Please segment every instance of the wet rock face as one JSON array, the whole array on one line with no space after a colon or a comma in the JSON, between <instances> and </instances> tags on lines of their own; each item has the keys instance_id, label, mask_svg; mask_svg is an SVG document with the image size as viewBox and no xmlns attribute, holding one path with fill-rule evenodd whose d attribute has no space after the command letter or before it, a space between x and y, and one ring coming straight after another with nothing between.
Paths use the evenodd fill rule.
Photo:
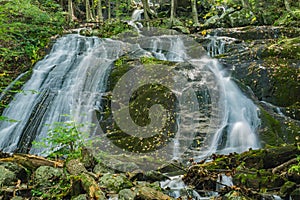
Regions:
<instances>
[{"instance_id":1,"label":"wet rock face","mask_svg":"<svg viewBox=\"0 0 300 200\"><path fill-rule=\"evenodd\" d=\"M299 72L300 61L299 56L299 40L300 28L294 28L267 26L257 26L255 27L221 28L212 29L205 32L206 36L198 36L198 40L206 48L210 55L216 58L222 63L228 74L232 76L243 91L258 104L261 110L261 126L259 132L263 144L278 145L282 143L291 143L295 141L295 137L299 134L300 116L299 109L300 90Z\"/></svg>"}]
</instances>

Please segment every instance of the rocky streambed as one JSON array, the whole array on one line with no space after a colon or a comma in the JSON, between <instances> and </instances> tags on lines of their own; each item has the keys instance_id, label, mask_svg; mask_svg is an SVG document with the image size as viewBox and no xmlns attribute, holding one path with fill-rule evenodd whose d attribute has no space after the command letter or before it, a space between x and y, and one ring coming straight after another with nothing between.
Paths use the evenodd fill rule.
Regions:
<instances>
[{"instance_id":1,"label":"rocky streambed","mask_svg":"<svg viewBox=\"0 0 300 200\"><path fill-rule=\"evenodd\" d=\"M300 195L299 190L300 178L300 174L296 172L288 171L291 166L297 164L296 156L300 154L300 151L296 145L287 145L283 146L258 150L251 150L241 154L217 155L213 155L206 160L195 162L192 160L184 165L177 162L163 164L160 169L149 171L144 171L137 169L133 171L121 172L108 167L102 162L97 160L86 151L82 151L82 157L75 159L63 160L49 160L42 157L24 154L19 154L9 155L1 152L0 165L0 183L1 189L0 195L1 199L129 199L174 199L175 196L179 199L195 199L214 194L214 199L274 199L276 195L285 198L299 199ZM162 188L162 181L166 182L170 181L170 174L183 174L184 185L174 193L173 188L167 187ZM225 181L227 178L232 180L231 184Z\"/></svg>"}]
</instances>

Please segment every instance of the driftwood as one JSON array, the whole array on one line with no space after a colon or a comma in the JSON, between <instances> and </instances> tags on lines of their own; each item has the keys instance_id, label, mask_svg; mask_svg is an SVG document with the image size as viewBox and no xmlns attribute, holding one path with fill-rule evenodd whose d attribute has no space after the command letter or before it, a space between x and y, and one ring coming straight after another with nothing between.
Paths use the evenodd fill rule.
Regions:
<instances>
[{"instance_id":1,"label":"driftwood","mask_svg":"<svg viewBox=\"0 0 300 200\"><path fill-rule=\"evenodd\" d=\"M285 162L278 166L274 168L273 167L272 173L274 174L282 170L292 164L293 164L297 163L297 159L296 158L292 158L294 159L289 160L286 162Z\"/></svg>"},{"instance_id":2,"label":"driftwood","mask_svg":"<svg viewBox=\"0 0 300 200\"><path fill-rule=\"evenodd\" d=\"M49 160L43 157L39 156L32 155L26 154L14 154L10 156L5 156L4 158L0 158L0 162L10 162L17 163L29 169L33 170L41 166L47 166L63 168L64 162L60 160L56 161Z\"/></svg>"}]
</instances>

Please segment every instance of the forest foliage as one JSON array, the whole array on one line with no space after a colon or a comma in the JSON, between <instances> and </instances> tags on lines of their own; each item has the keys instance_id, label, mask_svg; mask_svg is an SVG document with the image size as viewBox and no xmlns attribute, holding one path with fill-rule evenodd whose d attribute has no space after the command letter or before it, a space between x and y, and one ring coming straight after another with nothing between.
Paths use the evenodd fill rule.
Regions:
<instances>
[{"instance_id":1,"label":"forest foliage","mask_svg":"<svg viewBox=\"0 0 300 200\"><path fill-rule=\"evenodd\" d=\"M45 0L41 1L33 0L6 0L4 1L0 1L0 92L2 92L9 83L21 73L31 69L33 65L45 55L45 51L49 46L51 36L61 33L65 22L65 17L60 5L59 5L53 1ZM3 106L8 99L2 99L1 105ZM17 89L21 85L20 81L15 84Z\"/></svg>"}]
</instances>

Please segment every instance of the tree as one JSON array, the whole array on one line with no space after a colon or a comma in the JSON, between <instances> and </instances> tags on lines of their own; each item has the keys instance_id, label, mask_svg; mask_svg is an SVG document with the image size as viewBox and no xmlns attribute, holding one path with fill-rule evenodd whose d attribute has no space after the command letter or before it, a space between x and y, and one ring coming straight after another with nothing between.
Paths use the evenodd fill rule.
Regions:
<instances>
[{"instance_id":1,"label":"tree","mask_svg":"<svg viewBox=\"0 0 300 200\"><path fill-rule=\"evenodd\" d=\"M69 21L75 21L73 20L77 17L74 16L73 4L72 0L68 0L68 17Z\"/></svg>"},{"instance_id":2,"label":"tree","mask_svg":"<svg viewBox=\"0 0 300 200\"><path fill-rule=\"evenodd\" d=\"M171 0L171 10L170 19L171 27L173 25L175 18L175 0Z\"/></svg>"},{"instance_id":3,"label":"tree","mask_svg":"<svg viewBox=\"0 0 300 200\"><path fill-rule=\"evenodd\" d=\"M155 17L156 15L150 8L148 1L149 0L142 0L143 7L144 11L144 16L146 20L150 20L148 19Z\"/></svg>"},{"instance_id":4,"label":"tree","mask_svg":"<svg viewBox=\"0 0 300 200\"><path fill-rule=\"evenodd\" d=\"M199 25L198 17L197 8L197 1L195 0L191 0L192 13L193 17L194 25L197 26Z\"/></svg>"},{"instance_id":5,"label":"tree","mask_svg":"<svg viewBox=\"0 0 300 200\"><path fill-rule=\"evenodd\" d=\"M103 17L102 8L102 4L101 0L98 0L97 7L97 12L98 20L99 22L103 22Z\"/></svg>"},{"instance_id":6,"label":"tree","mask_svg":"<svg viewBox=\"0 0 300 200\"><path fill-rule=\"evenodd\" d=\"M86 14L86 20L87 22L90 21L94 20L94 17L93 17L91 8L89 0L85 0L85 4Z\"/></svg>"}]
</instances>

